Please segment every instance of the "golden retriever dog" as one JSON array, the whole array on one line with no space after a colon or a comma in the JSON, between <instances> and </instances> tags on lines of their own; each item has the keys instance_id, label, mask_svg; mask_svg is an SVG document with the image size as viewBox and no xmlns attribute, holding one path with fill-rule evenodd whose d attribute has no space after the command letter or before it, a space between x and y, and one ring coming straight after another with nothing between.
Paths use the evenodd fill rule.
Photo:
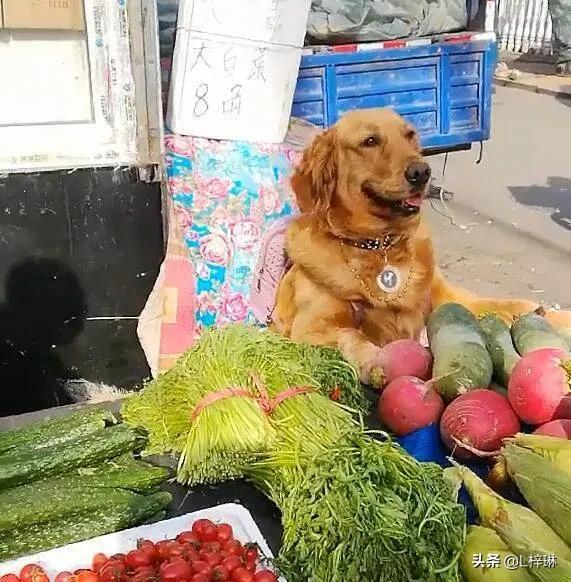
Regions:
<instances>
[{"instance_id":1,"label":"golden retriever dog","mask_svg":"<svg viewBox=\"0 0 571 582\"><path fill-rule=\"evenodd\" d=\"M493 310L508 321L539 306L530 300L482 299L445 281L436 265L432 241L421 214L421 206L429 184L430 167L423 159L416 130L401 117L388 108L348 112L335 126L317 136L305 153L301 165L291 179L301 215L292 222L287 235L287 254L293 265L279 285L273 317L273 329L296 341L338 347L347 359L357 366L365 383L371 383L373 372L382 366L381 346L394 340L406 338L418 339L431 311L445 302L458 302L476 314ZM548 311L547 318L554 323L571 327L571 312Z\"/></svg>"}]
</instances>

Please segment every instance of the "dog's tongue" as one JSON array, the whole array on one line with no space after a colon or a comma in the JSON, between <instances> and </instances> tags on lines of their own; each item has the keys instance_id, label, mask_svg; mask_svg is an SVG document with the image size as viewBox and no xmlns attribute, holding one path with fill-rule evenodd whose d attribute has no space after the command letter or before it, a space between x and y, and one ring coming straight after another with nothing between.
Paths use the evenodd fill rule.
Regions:
<instances>
[{"instance_id":1,"label":"dog's tongue","mask_svg":"<svg viewBox=\"0 0 571 582\"><path fill-rule=\"evenodd\" d=\"M420 207L422 203L422 197L421 195L417 195L412 197L405 199L405 203L411 206L415 206Z\"/></svg>"}]
</instances>

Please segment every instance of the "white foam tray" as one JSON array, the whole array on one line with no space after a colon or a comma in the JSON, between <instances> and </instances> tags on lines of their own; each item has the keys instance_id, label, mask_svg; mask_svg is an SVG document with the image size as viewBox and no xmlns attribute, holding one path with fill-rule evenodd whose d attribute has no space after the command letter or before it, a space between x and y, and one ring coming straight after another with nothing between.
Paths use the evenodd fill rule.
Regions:
<instances>
[{"instance_id":1,"label":"white foam tray","mask_svg":"<svg viewBox=\"0 0 571 582\"><path fill-rule=\"evenodd\" d=\"M91 567L92 558L96 553L101 552L109 556L119 553L123 553L136 548L137 539L143 538L155 541L174 538L182 531L190 530L192 523L198 519L207 518L216 523L227 523L232 526L236 539L243 543L257 543L264 557L271 558L272 554L263 536L248 510L239 504L224 504L215 507L202 510L152 524L129 529L28 556L0 563L0 576L10 573L18 574L24 565L34 563L43 567L52 580L59 572Z\"/></svg>"}]
</instances>

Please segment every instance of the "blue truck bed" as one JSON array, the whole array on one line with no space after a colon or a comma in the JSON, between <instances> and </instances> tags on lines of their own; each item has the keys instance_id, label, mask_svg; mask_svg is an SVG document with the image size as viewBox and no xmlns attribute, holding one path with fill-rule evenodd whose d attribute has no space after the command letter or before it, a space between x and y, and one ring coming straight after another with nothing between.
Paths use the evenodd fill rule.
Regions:
<instances>
[{"instance_id":1,"label":"blue truck bed","mask_svg":"<svg viewBox=\"0 0 571 582\"><path fill-rule=\"evenodd\" d=\"M493 75L496 60L496 43L493 33L439 37L430 39L424 44L406 43L398 48L390 48L396 43L383 43L383 48L363 51L356 45L303 56L291 114L325 128L335 123L345 111L356 109L391 106L415 125L420 132L423 147L427 153L467 148L474 142L486 141L490 136Z\"/></svg>"}]
</instances>

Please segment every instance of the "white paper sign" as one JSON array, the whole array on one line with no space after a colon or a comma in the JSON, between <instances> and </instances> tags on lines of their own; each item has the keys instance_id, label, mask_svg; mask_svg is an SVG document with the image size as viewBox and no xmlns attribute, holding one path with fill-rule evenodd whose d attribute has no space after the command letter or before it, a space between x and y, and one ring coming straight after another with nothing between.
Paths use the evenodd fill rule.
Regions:
<instances>
[{"instance_id":1,"label":"white paper sign","mask_svg":"<svg viewBox=\"0 0 571 582\"><path fill-rule=\"evenodd\" d=\"M197 0L193 2L182 0L173 65L167 122L170 129L177 133L219 139L242 140L256 142L281 142L286 134L297 77L310 0L252 0L247 6L232 0Z\"/></svg>"},{"instance_id":2,"label":"white paper sign","mask_svg":"<svg viewBox=\"0 0 571 582\"><path fill-rule=\"evenodd\" d=\"M301 47L305 36L310 2L306 0L248 0L244 1L234 0L200 0L188 1L182 0L177 28L235 38Z\"/></svg>"}]
</instances>

